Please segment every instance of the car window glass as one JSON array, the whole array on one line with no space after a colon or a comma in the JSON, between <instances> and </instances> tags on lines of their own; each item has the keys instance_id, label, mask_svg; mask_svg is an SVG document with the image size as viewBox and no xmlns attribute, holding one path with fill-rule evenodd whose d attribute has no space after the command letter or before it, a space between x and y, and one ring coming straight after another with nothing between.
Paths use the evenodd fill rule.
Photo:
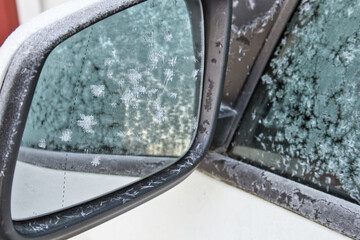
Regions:
<instances>
[{"instance_id":1,"label":"car window glass","mask_svg":"<svg viewBox=\"0 0 360 240\"><path fill-rule=\"evenodd\" d=\"M360 6L359 1L305 1L301 2L264 73L259 83L243 117L234 139L231 151L232 156L257 165L320 189L355 202L360 203L360 103L359 99L360 85L360 72L359 68L360 60Z\"/></svg>"},{"instance_id":2,"label":"car window glass","mask_svg":"<svg viewBox=\"0 0 360 240\"><path fill-rule=\"evenodd\" d=\"M153 0L144 2L113 15L77 33L58 45L47 58L41 72L31 106L23 136L16 169L12 197L12 213L14 219L28 218L71 206L127 185L159 170L173 163L186 153L192 142L196 131L203 71L203 24L200 3L192 1L190 12L186 1L170 0Z\"/></svg>"}]
</instances>

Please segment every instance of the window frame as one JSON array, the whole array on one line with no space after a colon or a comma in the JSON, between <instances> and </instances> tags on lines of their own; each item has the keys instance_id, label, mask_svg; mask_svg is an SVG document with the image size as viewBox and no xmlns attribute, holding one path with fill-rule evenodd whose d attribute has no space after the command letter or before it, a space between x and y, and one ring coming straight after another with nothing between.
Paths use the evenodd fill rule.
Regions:
<instances>
[{"instance_id":1,"label":"window frame","mask_svg":"<svg viewBox=\"0 0 360 240\"><path fill-rule=\"evenodd\" d=\"M255 56L255 61L247 78L237 80L239 86L238 97L234 105L220 110L219 122L210 151L200 165L199 169L243 190L262 198L320 224L352 238L360 238L360 205L351 202L284 177L244 162L228 157L227 152L230 148L230 144L247 107L263 72L285 30L287 24L296 10L301 0L285 0L272 23L271 29L268 34L262 45L258 45L259 53ZM223 95L222 105L229 106L226 101L229 95L224 92ZM232 41L230 47L238 47L236 41ZM231 118L224 120L224 116L228 116L230 111ZM234 10L233 10L233 14L241 15ZM229 59L228 64L232 63Z\"/></svg>"}]
</instances>

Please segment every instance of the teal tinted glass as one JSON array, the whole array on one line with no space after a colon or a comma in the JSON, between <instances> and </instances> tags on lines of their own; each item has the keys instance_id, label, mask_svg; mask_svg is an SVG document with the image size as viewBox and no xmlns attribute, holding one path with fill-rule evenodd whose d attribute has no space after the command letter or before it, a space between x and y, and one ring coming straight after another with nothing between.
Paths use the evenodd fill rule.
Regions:
<instances>
[{"instance_id":1,"label":"teal tinted glass","mask_svg":"<svg viewBox=\"0 0 360 240\"><path fill-rule=\"evenodd\" d=\"M197 127L203 75L204 35L201 2L180 0L150 0L126 9L94 24L68 38L57 46L48 56L39 77L23 136L16 167L12 195L12 215L14 219L23 219L41 215L77 204L118 189L154 173L174 163L188 151L195 135Z\"/></svg>"},{"instance_id":2,"label":"teal tinted glass","mask_svg":"<svg viewBox=\"0 0 360 240\"><path fill-rule=\"evenodd\" d=\"M355 202L360 202L360 105L359 97L360 93L360 24L360 1L306 1L301 2L276 50L259 83L238 129L233 144L232 155L236 157L264 167L288 177L295 179Z\"/></svg>"},{"instance_id":3,"label":"teal tinted glass","mask_svg":"<svg viewBox=\"0 0 360 240\"><path fill-rule=\"evenodd\" d=\"M54 49L47 59L41 73L22 141L23 146L50 150L112 154L135 155L181 156L189 146L193 136L194 126L198 112L200 81L202 75L201 60L202 48L194 49L190 19L184 1L152 1L133 7L106 19L78 33ZM139 7L144 4L149 7Z\"/></svg>"}]
</instances>

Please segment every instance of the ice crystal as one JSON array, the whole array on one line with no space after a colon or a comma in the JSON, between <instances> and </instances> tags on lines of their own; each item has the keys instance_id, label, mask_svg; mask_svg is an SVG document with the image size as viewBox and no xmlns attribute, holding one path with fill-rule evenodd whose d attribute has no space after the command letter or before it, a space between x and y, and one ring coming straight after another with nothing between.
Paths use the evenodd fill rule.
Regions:
<instances>
[{"instance_id":1,"label":"ice crystal","mask_svg":"<svg viewBox=\"0 0 360 240\"><path fill-rule=\"evenodd\" d=\"M82 128L85 133L94 133L93 127L98 124L94 117L95 116L89 115L89 116L82 114L80 114L80 118L77 122L77 125Z\"/></svg>"},{"instance_id":2,"label":"ice crystal","mask_svg":"<svg viewBox=\"0 0 360 240\"><path fill-rule=\"evenodd\" d=\"M158 100L154 102L153 105L153 106L155 110L156 119L161 122L162 121L164 121L164 109L161 105L159 101Z\"/></svg>"},{"instance_id":3,"label":"ice crystal","mask_svg":"<svg viewBox=\"0 0 360 240\"><path fill-rule=\"evenodd\" d=\"M173 70L171 69L165 69L164 74L165 76L165 80L167 84L170 80L170 82L173 80L174 74Z\"/></svg>"},{"instance_id":4,"label":"ice crystal","mask_svg":"<svg viewBox=\"0 0 360 240\"><path fill-rule=\"evenodd\" d=\"M98 97L102 97L104 96L105 86L106 85L90 85L91 91L93 95L93 96Z\"/></svg>"},{"instance_id":5,"label":"ice crystal","mask_svg":"<svg viewBox=\"0 0 360 240\"><path fill-rule=\"evenodd\" d=\"M126 133L124 132L118 131L120 132L117 132L116 136L117 134L117 136L122 138L126 136Z\"/></svg>"},{"instance_id":6,"label":"ice crystal","mask_svg":"<svg viewBox=\"0 0 360 240\"><path fill-rule=\"evenodd\" d=\"M169 64L172 68L175 67L177 61L177 57L173 57L175 58L171 58L169 61Z\"/></svg>"},{"instance_id":7,"label":"ice crystal","mask_svg":"<svg viewBox=\"0 0 360 240\"><path fill-rule=\"evenodd\" d=\"M105 48L108 47L113 47L113 44L110 38L107 38L103 36L100 36L99 39L100 45Z\"/></svg>"},{"instance_id":8,"label":"ice crystal","mask_svg":"<svg viewBox=\"0 0 360 240\"><path fill-rule=\"evenodd\" d=\"M196 79L199 72L200 71L196 69L194 70L193 71L191 77L195 79Z\"/></svg>"},{"instance_id":9,"label":"ice crystal","mask_svg":"<svg viewBox=\"0 0 360 240\"><path fill-rule=\"evenodd\" d=\"M139 81L143 80L142 79L142 77L141 73L140 73L136 70L135 69L131 69L129 72L128 76L130 80L132 83L137 85Z\"/></svg>"},{"instance_id":10,"label":"ice crystal","mask_svg":"<svg viewBox=\"0 0 360 240\"><path fill-rule=\"evenodd\" d=\"M67 129L63 131L61 136L60 137L61 141L68 142L70 142L72 138L72 131L69 129Z\"/></svg>"},{"instance_id":11,"label":"ice crystal","mask_svg":"<svg viewBox=\"0 0 360 240\"><path fill-rule=\"evenodd\" d=\"M117 103L115 102L113 102L109 105L113 108L116 108L117 107Z\"/></svg>"},{"instance_id":12,"label":"ice crystal","mask_svg":"<svg viewBox=\"0 0 360 240\"><path fill-rule=\"evenodd\" d=\"M193 128L195 131L198 127L198 121L197 117L194 117L193 120Z\"/></svg>"},{"instance_id":13,"label":"ice crystal","mask_svg":"<svg viewBox=\"0 0 360 240\"><path fill-rule=\"evenodd\" d=\"M172 92L171 94L170 92L170 97L174 99L176 99L178 94L174 92Z\"/></svg>"},{"instance_id":14,"label":"ice crystal","mask_svg":"<svg viewBox=\"0 0 360 240\"><path fill-rule=\"evenodd\" d=\"M164 37L166 42L168 42L172 40L173 39L173 35L169 32L168 31L165 35L165 37Z\"/></svg>"},{"instance_id":15,"label":"ice crystal","mask_svg":"<svg viewBox=\"0 0 360 240\"><path fill-rule=\"evenodd\" d=\"M128 90L121 96L121 99L124 104L129 105L133 102L134 94L132 91Z\"/></svg>"},{"instance_id":16,"label":"ice crystal","mask_svg":"<svg viewBox=\"0 0 360 240\"><path fill-rule=\"evenodd\" d=\"M254 10L256 5L255 0L248 0L246 1L246 5L250 10Z\"/></svg>"},{"instance_id":17,"label":"ice crystal","mask_svg":"<svg viewBox=\"0 0 360 240\"><path fill-rule=\"evenodd\" d=\"M183 58L187 61L195 63L198 62L198 61L195 56L184 56Z\"/></svg>"},{"instance_id":18,"label":"ice crystal","mask_svg":"<svg viewBox=\"0 0 360 240\"><path fill-rule=\"evenodd\" d=\"M41 148L45 149L46 147L46 140L44 139L40 139L39 144L38 143L39 148Z\"/></svg>"},{"instance_id":19,"label":"ice crystal","mask_svg":"<svg viewBox=\"0 0 360 240\"><path fill-rule=\"evenodd\" d=\"M156 94L158 91L158 89L151 89L147 91L147 94L151 96L154 94Z\"/></svg>"},{"instance_id":20,"label":"ice crystal","mask_svg":"<svg viewBox=\"0 0 360 240\"><path fill-rule=\"evenodd\" d=\"M100 165L101 161L100 163L100 157L99 156L95 156L91 162L91 165L95 167L98 167L96 166Z\"/></svg>"}]
</instances>

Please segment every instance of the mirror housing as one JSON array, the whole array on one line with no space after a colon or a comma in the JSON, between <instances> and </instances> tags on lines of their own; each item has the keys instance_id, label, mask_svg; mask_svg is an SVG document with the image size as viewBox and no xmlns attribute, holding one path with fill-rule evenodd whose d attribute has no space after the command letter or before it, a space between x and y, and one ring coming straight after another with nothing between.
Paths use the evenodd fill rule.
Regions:
<instances>
[{"instance_id":1,"label":"mirror housing","mask_svg":"<svg viewBox=\"0 0 360 240\"><path fill-rule=\"evenodd\" d=\"M37 218L21 221L13 221L11 217L10 205L12 184L15 166L26 121L41 69L49 53L59 44L69 37L91 25L109 16L144 1L132 0L125 1L111 0L103 1L94 0L76 5L70 14L65 14L72 2L66 4L57 10L64 14L61 18L45 23L50 13L41 16L36 20L37 26L26 25L6 41L1 50L0 57L5 60L3 67L0 71L1 90L0 95L0 190L0 239L32 239L68 238L93 227L125 212L143 203L168 190L183 180L197 167L208 148L213 136L221 98L227 60L231 19L231 0L202 0L205 29L205 64L200 114L196 135L191 147L183 157L168 167L135 183L98 198L76 206ZM10 44L17 42L18 49L14 49ZM30 33L25 27L37 30ZM17 36L21 36L22 40L13 40ZM190 8L193 1L187 1ZM196 24L195 18L192 23Z\"/></svg>"}]
</instances>

